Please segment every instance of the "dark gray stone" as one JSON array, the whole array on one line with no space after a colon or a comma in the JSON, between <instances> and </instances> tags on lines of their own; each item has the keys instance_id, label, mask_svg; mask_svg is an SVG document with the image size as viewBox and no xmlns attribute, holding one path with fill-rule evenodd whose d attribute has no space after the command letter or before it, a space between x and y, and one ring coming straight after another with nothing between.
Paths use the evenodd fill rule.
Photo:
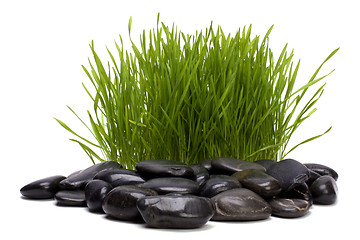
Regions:
<instances>
[{"instance_id":1,"label":"dark gray stone","mask_svg":"<svg viewBox=\"0 0 360 240\"><path fill-rule=\"evenodd\" d=\"M238 159L230 158L214 158L211 163L213 168L216 170L223 172L225 174L233 174L233 173L248 169L255 169L266 172L266 170L264 167L259 164Z\"/></svg>"},{"instance_id":2,"label":"dark gray stone","mask_svg":"<svg viewBox=\"0 0 360 240\"><path fill-rule=\"evenodd\" d=\"M145 182L145 181L139 174L134 171L125 169L107 169L100 172L94 176L94 179L98 179L103 180L109 183L113 188L118 186L125 185L135 185L140 184Z\"/></svg>"},{"instance_id":3,"label":"dark gray stone","mask_svg":"<svg viewBox=\"0 0 360 240\"><path fill-rule=\"evenodd\" d=\"M133 185L128 186L120 186L113 189L107 194L103 201L103 205L102 206L103 210L107 215L120 220L131 221L139 219L141 217L136 204L139 199L146 196L153 196L158 194L150 189L146 189Z\"/></svg>"},{"instance_id":4,"label":"dark gray stone","mask_svg":"<svg viewBox=\"0 0 360 240\"><path fill-rule=\"evenodd\" d=\"M85 193L83 190L60 190L55 194L55 198L58 206L68 206L85 207L87 206L86 202Z\"/></svg>"},{"instance_id":5,"label":"dark gray stone","mask_svg":"<svg viewBox=\"0 0 360 240\"><path fill-rule=\"evenodd\" d=\"M304 165L297 161L292 159L285 159L270 166L266 173L278 180L281 186L283 192L286 192L303 183L307 181L309 177L309 170Z\"/></svg>"},{"instance_id":6,"label":"dark gray stone","mask_svg":"<svg viewBox=\"0 0 360 240\"><path fill-rule=\"evenodd\" d=\"M265 198L269 198L273 197L277 195L282 191L281 186L278 180L269 175L262 171L255 169L248 169L240 172L234 173L232 176L236 178L244 187L249 189L253 191L261 196Z\"/></svg>"},{"instance_id":7,"label":"dark gray stone","mask_svg":"<svg viewBox=\"0 0 360 240\"><path fill-rule=\"evenodd\" d=\"M53 176L41 179L30 183L26 185L20 189L20 192L24 197L32 199L49 199L53 198L56 193L59 189L59 182L66 178L65 177L60 175L55 175L57 176Z\"/></svg>"},{"instance_id":8,"label":"dark gray stone","mask_svg":"<svg viewBox=\"0 0 360 240\"><path fill-rule=\"evenodd\" d=\"M214 209L210 199L191 195L165 195L161 196L145 197L140 199L137 203L138 209L147 225L154 228L179 228L181 229L198 228L204 225L210 220L214 213Z\"/></svg>"},{"instance_id":9,"label":"dark gray stone","mask_svg":"<svg viewBox=\"0 0 360 240\"><path fill-rule=\"evenodd\" d=\"M108 193L112 190L112 186L108 183L102 180L97 179L89 181L85 187L85 196L87 205L90 211L99 212L103 211L102 210L102 204L103 200Z\"/></svg>"},{"instance_id":10,"label":"dark gray stone","mask_svg":"<svg viewBox=\"0 0 360 240\"><path fill-rule=\"evenodd\" d=\"M152 160L145 160L138 163L137 163L135 167L141 176L147 179L162 177L181 177L185 178L194 179L194 172L192 168L183 163L178 161L164 160L158 159L154 160L150 159Z\"/></svg>"},{"instance_id":11,"label":"dark gray stone","mask_svg":"<svg viewBox=\"0 0 360 240\"><path fill-rule=\"evenodd\" d=\"M200 196L206 197L210 198L222 192L235 188L239 188L242 186L241 185L237 179L233 177L225 175L212 175L204 184L200 189Z\"/></svg>"},{"instance_id":12,"label":"dark gray stone","mask_svg":"<svg viewBox=\"0 0 360 240\"><path fill-rule=\"evenodd\" d=\"M260 159L262 160L257 160L253 162L262 166L267 170L270 166L276 163L276 161L275 160L265 159Z\"/></svg>"},{"instance_id":13,"label":"dark gray stone","mask_svg":"<svg viewBox=\"0 0 360 240\"><path fill-rule=\"evenodd\" d=\"M300 199L308 201L310 204L311 206L313 203L312 196L309 188L307 184L305 183L303 183L295 187L291 190L278 197L282 198L299 199Z\"/></svg>"},{"instance_id":14,"label":"dark gray stone","mask_svg":"<svg viewBox=\"0 0 360 240\"><path fill-rule=\"evenodd\" d=\"M314 181L310 188L310 192L311 192L314 204L318 204L327 205L335 203L337 199L338 191L337 185L335 180L330 176L326 175L319 177L318 179Z\"/></svg>"},{"instance_id":15,"label":"dark gray stone","mask_svg":"<svg viewBox=\"0 0 360 240\"><path fill-rule=\"evenodd\" d=\"M151 189L155 191L159 194L161 195L176 192L176 193L191 194L197 194L199 190L199 184L196 182L192 180L186 178L172 177L166 177L162 178L157 178L151 179L146 182L142 184L137 185L143 188L150 189Z\"/></svg>"},{"instance_id":16,"label":"dark gray stone","mask_svg":"<svg viewBox=\"0 0 360 240\"><path fill-rule=\"evenodd\" d=\"M304 164L307 168L321 175L321 176L328 175L332 177L336 182L338 178L338 173L333 169L327 166L320 164L311 163L307 163L305 164Z\"/></svg>"},{"instance_id":17,"label":"dark gray stone","mask_svg":"<svg viewBox=\"0 0 360 240\"><path fill-rule=\"evenodd\" d=\"M276 198L268 200L268 202L272 209L272 215L275 216L285 218L296 218L301 217L307 214L311 205L308 201L301 199Z\"/></svg>"},{"instance_id":18,"label":"dark gray stone","mask_svg":"<svg viewBox=\"0 0 360 240\"><path fill-rule=\"evenodd\" d=\"M195 177L194 179L201 187L209 178L209 173L207 169L202 166L198 164L194 164L189 166L193 169Z\"/></svg>"},{"instance_id":19,"label":"dark gray stone","mask_svg":"<svg viewBox=\"0 0 360 240\"><path fill-rule=\"evenodd\" d=\"M212 220L225 221L239 221L260 220L267 219L271 214L271 208L267 202L257 194L248 189L242 188L235 188L221 193L215 196L211 199L215 207L215 213Z\"/></svg>"},{"instance_id":20,"label":"dark gray stone","mask_svg":"<svg viewBox=\"0 0 360 240\"><path fill-rule=\"evenodd\" d=\"M64 190L69 190L84 189L86 184L93 179L96 174L105 169L119 169L123 167L118 163L113 161L106 161L94 165L81 171L80 172L71 174L72 175L63 180L59 183L60 188Z\"/></svg>"}]
</instances>

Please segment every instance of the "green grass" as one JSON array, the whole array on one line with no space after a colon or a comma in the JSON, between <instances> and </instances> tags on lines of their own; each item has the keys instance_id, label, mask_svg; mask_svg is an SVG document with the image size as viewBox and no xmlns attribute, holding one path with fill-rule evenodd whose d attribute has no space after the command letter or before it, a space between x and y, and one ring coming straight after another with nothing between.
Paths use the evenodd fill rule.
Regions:
<instances>
[{"instance_id":1,"label":"green grass","mask_svg":"<svg viewBox=\"0 0 360 240\"><path fill-rule=\"evenodd\" d=\"M316 111L315 105L325 89L323 79L328 75L317 77L318 73L325 62L331 58L339 49L334 50L318 68L308 82L298 89L294 89L295 81L299 69L300 61L293 63L293 51L288 53L286 45L276 60L269 46L269 36L272 26L261 41L259 36L251 37L251 27L239 29L234 36L224 33L220 27L210 27L193 35L185 34L174 26L170 27L160 22L158 16L158 23L155 29L141 35L138 45L130 38L132 45L131 52L124 50L121 35L120 42L116 44L117 52L112 53L108 50L111 61L103 64L95 51L93 42L90 46L93 56L93 61L89 61L89 68L82 66L95 91L82 84L93 102L93 108L88 113L89 120L87 124L79 118L93 135L93 140L88 140L74 132L63 122L56 119L63 127L75 135L77 139L71 139L79 144L93 162L108 160L117 161L127 168L133 168L137 162L148 159L165 159L178 160L188 164L196 163L204 159L222 156L231 157L253 161L259 159L268 159L281 160L290 152L300 145L315 139L328 132L331 128L294 146L289 149L288 144L291 137L298 127ZM310 96L306 96L309 88L316 88ZM129 23L129 36L131 29L131 17ZM69 107L72 112L78 117L76 113Z\"/></svg>"}]
</instances>

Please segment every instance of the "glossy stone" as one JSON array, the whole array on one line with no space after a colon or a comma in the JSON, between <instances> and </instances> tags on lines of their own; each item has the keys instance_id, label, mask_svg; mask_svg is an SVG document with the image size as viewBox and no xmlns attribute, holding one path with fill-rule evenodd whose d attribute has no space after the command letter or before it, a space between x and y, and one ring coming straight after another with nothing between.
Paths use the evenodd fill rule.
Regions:
<instances>
[{"instance_id":1,"label":"glossy stone","mask_svg":"<svg viewBox=\"0 0 360 240\"><path fill-rule=\"evenodd\" d=\"M260 220L268 218L271 214L271 208L267 202L257 194L245 188L235 188L221 193L215 196L211 199L215 207L215 213L212 220L227 221Z\"/></svg>"},{"instance_id":2,"label":"glossy stone","mask_svg":"<svg viewBox=\"0 0 360 240\"><path fill-rule=\"evenodd\" d=\"M276 198L268 200L268 202L272 209L272 215L275 216L285 218L296 218L301 217L307 214L311 205L308 201L301 199Z\"/></svg>"},{"instance_id":3,"label":"glossy stone","mask_svg":"<svg viewBox=\"0 0 360 240\"><path fill-rule=\"evenodd\" d=\"M311 185L315 180L321 176L321 175L316 172L309 169L308 168L309 172L309 178L306 182L307 185L310 186L311 186Z\"/></svg>"},{"instance_id":4,"label":"glossy stone","mask_svg":"<svg viewBox=\"0 0 360 240\"><path fill-rule=\"evenodd\" d=\"M180 177L192 179L194 178L194 173L193 169L189 166L183 163L178 161L164 160L145 160L136 164L136 168L140 175L148 179L162 177Z\"/></svg>"},{"instance_id":5,"label":"glossy stone","mask_svg":"<svg viewBox=\"0 0 360 240\"><path fill-rule=\"evenodd\" d=\"M191 195L165 195L161 196L145 197L140 199L137 203L138 209L147 225L154 228L181 228L185 229L194 228L199 228L208 222L214 214L214 209L210 199Z\"/></svg>"},{"instance_id":6,"label":"glossy stone","mask_svg":"<svg viewBox=\"0 0 360 240\"><path fill-rule=\"evenodd\" d=\"M92 180L86 184L85 189L85 195L87 206L91 211L102 211L102 204L103 200L107 194L111 191L112 187L109 183L105 182L106 181L95 179L97 180Z\"/></svg>"},{"instance_id":7,"label":"glossy stone","mask_svg":"<svg viewBox=\"0 0 360 240\"><path fill-rule=\"evenodd\" d=\"M136 204L139 199L146 196L153 196L158 194L150 189L146 189L136 186L132 185L130 186L120 186L113 189L107 194L103 201L102 207L104 212L108 215L114 218L121 220L135 220L139 218L140 214L137 208Z\"/></svg>"},{"instance_id":8,"label":"glossy stone","mask_svg":"<svg viewBox=\"0 0 360 240\"><path fill-rule=\"evenodd\" d=\"M263 159L259 160L253 162L262 166L267 170L270 166L276 163L276 161L268 159Z\"/></svg>"},{"instance_id":9,"label":"glossy stone","mask_svg":"<svg viewBox=\"0 0 360 240\"><path fill-rule=\"evenodd\" d=\"M303 183L295 187L289 191L278 197L282 198L299 199L300 199L308 201L310 204L311 206L313 203L312 196L309 188L307 184L305 183Z\"/></svg>"},{"instance_id":10,"label":"glossy stone","mask_svg":"<svg viewBox=\"0 0 360 240\"><path fill-rule=\"evenodd\" d=\"M231 174L247 169L257 169L265 172L266 170L264 167L258 164L238 159L230 158L214 158L211 163L213 168L224 173L225 174Z\"/></svg>"},{"instance_id":11,"label":"glossy stone","mask_svg":"<svg viewBox=\"0 0 360 240\"><path fill-rule=\"evenodd\" d=\"M232 176L236 178L244 187L249 189L253 191L261 196L265 198L270 198L277 195L282 191L281 186L278 180L269 175L262 171L255 169L248 169L240 172L234 173Z\"/></svg>"},{"instance_id":12,"label":"glossy stone","mask_svg":"<svg viewBox=\"0 0 360 240\"><path fill-rule=\"evenodd\" d=\"M212 160L213 159L205 159L201 161L200 164L202 166L209 171L211 170L212 166L211 164Z\"/></svg>"},{"instance_id":13,"label":"glossy stone","mask_svg":"<svg viewBox=\"0 0 360 240\"><path fill-rule=\"evenodd\" d=\"M320 177L316 180L314 182L311 186L310 188L310 192L311 192L314 204L320 204L327 205L335 203L337 198L338 192L338 190L336 182L331 176L325 175Z\"/></svg>"},{"instance_id":14,"label":"glossy stone","mask_svg":"<svg viewBox=\"0 0 360 240\"><path fill-rule=\"evenodd\" d=\"M85 193L83 190L60 190L55 194L55 198L57 202L57 205L64 206L70 206L85 207L87 206L86 202Z\"/></svg>"},{"instance_id":15,"label":"glossy stone","mask_svg":"<svg viewBox=\"0 0 360 240\"><path fill-rule=\"evenodd\" d=\"M24 197L34 199L49 199L53 198L56 193L59 189L59 182L66 178L65 177L60 175L55 175L57 176L53 176L34 181L26 185L20 189L20 192Z\"/></svg>"},{"instance_id":16,"label":"glossy stone","mask_svg":"<svg viewBox=\"0 0 360 240\"><path fill-rule=\"evenodd\" d=\"M212 175L204 184L200 189L200 196L206 197L210 198L222 192L235 188L239 188L242 186L241 185L237 179L233 177L225 175Z\"/></svg>"},{"instance_id":17,"label":"glossy stone","mask_svg":"<svg viewBox=\"0 0 360 240\"><path fill-rule=\"evenodd\" d=\"M292 159L287 159L276 163L269 167L269 168L266 173L278 180L281 186L283 192L286 192L303 183L307 181L309 177L309 173L308 169L304 165L297 161Z\"/></svg>"},{"instance_id":18,"label":"glossy stone","mask_svg":"<svg viewBox=\"0 0 360 240\"><path fill-rule=\"evenodd\" d=\"M196 182L192 180L186 178L170 177L166 177L162 178L157 178L151 179L144 183L137 186L148 189L151 189L155 191L159 194L161 195L176 192L176 193L191 194L197 194L199 190L199 184Z\"/></svg>"},{"instance_id":19,"label":"glossy stone","mask_svg":"<svg viewBox=\"0 0 360 240\"><path fill-rule=\"evenodd\" d=\"M209 178L209 174L208 170L199 164L194 164L189 166L193 169L195 177L194 178L194 179L199 185L200 186L204 184Z\"/></svg>"},{"instance_id":20,"label":"glossy stone","mask_svg":"<svg viewBox=\"0 0 360 240\"><path fill-rule=\"evenodd\" d=\"M84 189L85 185L91 180L93 179L96 174L105 169L119 169L123 167L118 163L113 161L105 161L107 162L102 162L94 165L81 171L76 174L74 173L70 176L59 183L60 188L65 190L69 190Z\"/></svg>"},{"instance_id":21,"label":"glossy stone","mask_svg":"<svg viewBox=\"0 0 360 240\"><path fill-rule=\"evenodd\" d=\"M311 163L308 163L304 164L307 168L323 176L324 175L328 175L332 177L335 181L338 179L338 173L333 169L327 166L320 164Z\"/></svg>"},{"instance_id":22,"label":"glossy stone","mask_svg":"<svg viewBox=\"0 0 360 240\"><path fill-rule=\"evenodd\" d=\"M145 182L145 181L139 174L134 171L123 169L107 169L100 172L94 176L94 179L98 179L103 180L109 183L110 183L113 188L118 186L125 185L135 185L140 184Z\"/></svg>"}]
</instances>

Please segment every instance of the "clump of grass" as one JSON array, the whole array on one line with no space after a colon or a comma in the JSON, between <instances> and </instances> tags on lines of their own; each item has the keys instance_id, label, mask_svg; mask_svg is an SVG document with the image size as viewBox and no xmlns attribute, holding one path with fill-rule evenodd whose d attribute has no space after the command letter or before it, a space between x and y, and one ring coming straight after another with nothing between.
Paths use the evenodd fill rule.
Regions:
<instances>
[{"instance_id":1,"label":"clump of grass","mask_svg":"<svg viewBox=\"0 0 360 240\"><path fill-rule=\"evenodd\" d=\"M132 40L132 54L124 50L121 35L120 44L116 43L117 51L114 55L108 50L111 61L104 65L95 51L93 42L90 46L94 59L93 63L89 60L89 68L82 67L96 91L92 92L83 84L87 93L93 101L93 112L88 111L90 126L79 118L92 134L96 141L89 140L77 134L63 122L56 119L62 126L78 138L70 140L78 143L91 159L117 161L129 168L133 168L137 162L148 159L165 159L178 160L188 164L196 163L204 159L222 156L232 157L251 161L263 158L281 160L290 152L300 145L315 139L327 133L331 128L288 149L289 140L298 127L316 111L315 105L324 91L325 82L306 101L304 97L308 90L328 75L317 78L317 74L325 62L333 56L338 49L334 50L318 68L307 83L298 89L294 89L295 80L299 69L300 61L293 63L293 50L288 54L286 45L276 60L269 46L269 36L272 26L262 40L257 36L251 38L251 27L239 29L234 36L226 35L220 27L215 28L211 25L204 31L200 31L193 35L185 34L174 26L170 27L159 22L159 16L157 26L146 35L144 30L138 47ZM129 36L131 29L131 17L129 23Z\"/></svg>"}]
</instances>

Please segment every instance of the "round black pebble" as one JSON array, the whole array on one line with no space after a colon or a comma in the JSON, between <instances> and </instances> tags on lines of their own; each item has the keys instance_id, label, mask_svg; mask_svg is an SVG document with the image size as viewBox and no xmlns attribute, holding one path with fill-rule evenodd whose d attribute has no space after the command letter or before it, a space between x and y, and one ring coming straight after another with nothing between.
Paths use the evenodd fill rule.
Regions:
<instances>
[{"instance_id":1,"label":"round black pebble","mask_svg":"<svg viewBox=\"0 0 360 240\"><path fill-rule=\"evenodd\" d=\"M88 207L90 211L98 212L102 211L102 202L106 195L111 191L112 187L110 184L102 180L91 180L85 187L85 194L86 202Z\"/></svg>"},{"instance_id":2,"label":"round black pebble","mask_svg":"<svg viewBox=\"0 0 360 240\"><path fill-rule=\"evenodd\" d=\"M301 199L276 198L268 200L268 202L272 209L272 215L275 216L285 218L296 218L301 217L307 214L311 205L308 201Z\"/></svg>"},{"instance_id":3,"label":"round black pebble","mask_svg":"<svg viewBox=\"0 0 360 240\"><path fill-rule=\"evenodd\" d=\"M338 191L338 190L336 182L331 176L326 175L320 177L316 180L313 183L310 188L310 191L312 195L314 204L318 204L327 205L335 203L337 199Z\"/></svg>"}]
</instances>

